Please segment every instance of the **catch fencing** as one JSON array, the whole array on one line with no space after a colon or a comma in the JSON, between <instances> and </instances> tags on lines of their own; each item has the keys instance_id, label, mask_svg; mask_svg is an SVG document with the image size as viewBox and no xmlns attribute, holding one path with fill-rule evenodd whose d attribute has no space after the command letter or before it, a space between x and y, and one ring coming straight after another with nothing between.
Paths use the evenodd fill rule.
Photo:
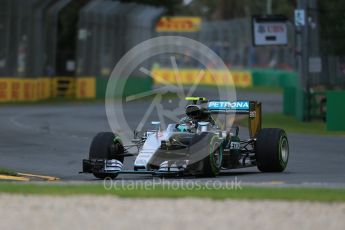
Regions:
<instances>
[{"instance_id":1,"label":"catch fencing","mask_svg":"<svg viewBox=\"0 0 345 230\"><path fill-rule=\"evenodd\" d=\"M250 19L233 19L235 20L223 21L208 21L204 20L201 24L200 30L196 32L156 32L157 36L167 35L176 36L184 36L198 41L212 49L217 55L221 57L224 62L228 67L237 69L242 68L248 69L253 68L269 68L278 69L293 70L295 65L294 60L294 41L293 28L289 25L289 46L263 47L254 47L252 44L252 38L251 23ZM180 65L198 67L199 63L195 61L183 58L178 61ZM170 66L170 61L167 57L161 56L160 64L166 67Z\"/></svg>"},{"instance_id":2,"label":"catch fencing","mask_svg":"<svg viewBox=\"0 0 345 230\"><path fill-rule=\"evenodd\" d=\"M133 4L124 4L119 2L105 1L94 1L82 8L79 14L77 52L77 75L109 76L110 73L114 66L128 50L141 42L154 36L155 23L164 12L162 8L151 7L143 5Z\"/></svg>"},{"instance_id":3,"label":"catch fencing","mask_svg":"<svg viewBox=\"0 0 345 230\"><path fill-rule=\"evenodd\" d=\"M294 71L296 67L295 33L293 25L289 21L288 28L288 45L271 47L253 47L252 42L251 19L236 19L228 21L209 21L202 19L201 26L198 31L190 32L156 32L155 27L159 18L165 14L165 10L162 8L133 3L123 3L118 1L102 0L79 1L65 0L0 0L0 77L25 77L38 78L44 76L50 77L57 76L91 76L107 78L115 65L126 52L139 43L152 37L168 35L183 36L197 40L210 48L219 55L230 69L260 69L264 68ZM321 53L322 72L310 76L310 85L345 86L345 57L331 56L326 53ZM150 68L154 63L165 68L172 66L168 55L160 55L143 64ZM177 57L177 63L182 67L200 68L200 64L195 60L181 57ZM66 13L71 14L68 23L65 22ZM314 46L309 49L314 50Z\"/></svg>"}]
</instances>

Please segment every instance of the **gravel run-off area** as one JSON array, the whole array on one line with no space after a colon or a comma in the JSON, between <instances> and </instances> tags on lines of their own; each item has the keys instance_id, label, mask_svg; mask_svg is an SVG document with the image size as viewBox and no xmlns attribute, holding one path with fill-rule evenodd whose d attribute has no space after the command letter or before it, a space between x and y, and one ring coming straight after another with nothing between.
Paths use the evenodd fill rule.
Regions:
<instances>
[{"instance_id":1,"label":"gravel run-off area","mask_svg":"<svg viewBox=\"0 0 345 230\"><path fill-rule=\"evenodd\" d=\"M196 199L192 198L176 199L139 199L119 198L111 196L50 196L14 195L0 194L0 229L23 229L27 230L46 229L138 229L213 229L273 229L286 230L297 229L345 229L345 203L294 202L282 201L251 201Z\"/></svg>"}]
</instances>

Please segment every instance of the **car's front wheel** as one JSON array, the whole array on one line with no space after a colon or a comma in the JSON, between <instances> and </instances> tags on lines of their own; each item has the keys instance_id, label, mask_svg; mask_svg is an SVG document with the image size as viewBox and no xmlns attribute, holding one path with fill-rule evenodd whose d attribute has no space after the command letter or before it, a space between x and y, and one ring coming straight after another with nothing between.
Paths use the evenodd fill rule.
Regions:
<instances>
[{"instance_id":1,"label":"car's front wheel","mask_svg":"<svg viewBox=\"0 0 345 230\"><path fill-rule=\"evenodd\" d=\"M118 136L113 133L109 132L101 132L96 135L93 139L90 148L89 155L89 159L99 159L106 160L115 159L123 163L124 159L123 155L124 151L124 148ZM107 177L114 178L117 176L117 173L93 173L93 174L96 178L103 179Z\"/></svg>"}]
</instances>

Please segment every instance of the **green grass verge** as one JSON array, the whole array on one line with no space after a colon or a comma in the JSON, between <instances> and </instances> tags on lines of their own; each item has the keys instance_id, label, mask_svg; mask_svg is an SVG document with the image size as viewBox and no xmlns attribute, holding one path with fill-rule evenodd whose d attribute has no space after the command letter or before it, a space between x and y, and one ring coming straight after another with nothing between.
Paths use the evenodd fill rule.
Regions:
<instances>
[{"instance_id":1,"label":"green grass verge","mask_svg":"<svg viewBox=\"0 0 345 230\"><path fill-rule=\"evenodd\" d=\"M235 87L233 88L237 91L245 92L262 93L283 93L283 89L282 87L268 86L254 86L250 87ZM229 88L229 86L221 86L203 85L199 85L198 88L203 89L210 89L215 90L218 88L220 89ZM201 95L194 95L197 96L203 96Z\"/></svg>"},{"instance_id":2,"label":"green grass verge","mask_svg":"<svg viewBox=\"0 0 345 230\"><path fill-rule=\"evenodd\" d=\"M283 89L282 87L266 86L254 86L252 87L244 87L246 88L237 87L236 90L245 92L262 93L283 93Z\"/></svg>"},{"instance_id":3,"label":"green grass verge","mask_svg":"<svg viewBox=\"0 0 345 230\"><path fill-rule=\"evenodd\" d=\"M198 187L198 189L185 189L173 187L163 187L160 185L152 186L140 186L132 190L129 184L128 187L119 187L108 190L104 189L103 184L86 184L82 185L50 184L30 184L8 183L0 183L0 193L23 194L46 195L57 195L61 196L70 195L114 195L119 197L132 198L183 198L188 197L218 199L233 199L266 200L310 201L333 202L345 202L345 189L308 188L279 188L257 187L242 187L242 189L235 190L227 189L218 189L206 187Z\"/></svg>"},{"instance_id":4,"label":"green grass verge","mask_svg":"<svg viewBox=\"0 0 345 230\"><path fill-rule=\"evenodd\" d=\"M28 101L8 102L4 102L0 103L0 107L3 106L17 106L19 105L24 106L29 105L27 106L36 105L55 105L76 104L97 103L104 103L105 98L86 99L66 98L54 98L50 99L35 101ZM170 99L174 99L178 97L178 95L170 92L169 92L162 95L162 99L165 100ZM156 96L154 95L150 95L137 99L144 100L151 100ZM116 100L125 99L125 97L123 97L123 98L119 96L114 98Z\"/></svg>"},{"instance_id":5,"label":"green grass verge","mask_svg":"<svg viewBox=\"0 0 345 230\"><path fill-rule=\"evenodd\" d=\"M10 169L4 168L0 168L0 175L4 175L15 176L18 174L16 172Z\"/></svg>"},{"instance_id":6,"label":"green grass verge","mask_svg":"<svg viewBox=\"0 0 345 230\"><path fill-rule=\"evenodd\" d=\"M307 134L330 135L345 135L345 132L341 131L327 131L326 125L324 122L320 121L303 122L299 121L293 117L288 116L278 113L268 113L263 115L263 120L262 122L263 128L275 127L284 129L286 132ZM248 119L244 119L240 121L240 125L247 127L248 125Z\"/></svg>"}]
</instances>

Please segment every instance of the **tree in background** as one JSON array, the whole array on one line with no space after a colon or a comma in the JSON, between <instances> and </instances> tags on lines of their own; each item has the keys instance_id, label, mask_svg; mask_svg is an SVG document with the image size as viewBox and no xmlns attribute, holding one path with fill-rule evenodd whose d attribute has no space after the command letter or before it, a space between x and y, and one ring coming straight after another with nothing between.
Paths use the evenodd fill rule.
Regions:
<instances>
[{"instance_id":1,"label":"tree in background","mask_svg":"<svg viewBox=\"0 0 345 230\"><path fill-rule=\"evenodd\" d=\"M169 15L174 15L176 11L177 7L183 3L183 0L119 0L122 2L132 2L140 4L144 4L161 7L164 7L167 11L166 13Z\"/></svg>"},{"instance_id":2,"label":"tree in background","mask_svg":"<svg viewBox=\"0 0 345 230\"><path fill-rule=\"evenodd\" d=\"M163 7L167 9L167 15L178 15L199 16L208 19L222 20L229 19L238 18L249 17L253 14L265 14L267 6L268 0L120 0L123 2L134 2L140 4L146 4L150 5ZM293 10L297 0L271 0L272 12L275 14L283 14L289 17L293 17Z\"/></svg>"},{"instance_id":3,"label":"tree in background","mask_svg":"<svg viewBox=\"0 0 345 230\"><path fill-rule=\"evenodd\" d=\"M345 1L328 1L318 0L318 9L309 9L312 10L319 10L319 14L320 32L322 44L322 51L329 54L343 56L345 55Z\"/></svg>"},{"instance_id":4,"label":"tree in background","mask_svg":"<svg viewBox=\"0 0 345 230\"><path fill-rule=\"evenodd\" d=\"M250 17L254 14L265 14L267 6L268 0L190 0L184 2L189 4L179 5L178 10L177 14L194 15L209 19L222 20L238 18ZM271 2L272 14L283 14L291 18L293 17L293 12L296 3L295 0L272 0Z\"/></svg>"}]
</instances>

